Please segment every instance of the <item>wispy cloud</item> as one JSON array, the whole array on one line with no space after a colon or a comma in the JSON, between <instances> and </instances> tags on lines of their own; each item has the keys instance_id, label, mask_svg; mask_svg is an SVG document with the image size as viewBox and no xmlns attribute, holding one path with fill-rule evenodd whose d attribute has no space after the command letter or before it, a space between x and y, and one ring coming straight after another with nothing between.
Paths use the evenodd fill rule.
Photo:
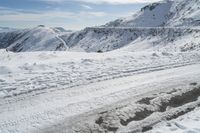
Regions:
<instances>
[{"instance_id":1,"label":"wispy cloud","mask_svg":"<svg viewBox=\"0 0 200 133\"><path fill-rule=\"evenodd\" d=\"M149 3L158 1L160 0L72 0L74 1L87 3L98 4L127 4L142 3ZM73 1L71 0L39 0L39 1L54 2L61 3L59 2Z\"/></svg>"},{"instance_id":2,"label":"wispy cloud","mask_svg":"<svg viewBox=\"0 0 200 133\"><path fill-rule=\"evenodd\" d=\"M148 0L145 0L109 0L24 0L27 2L20 5L20 9L12 6L4 7L0 6L0 26L21 27L33 27L36 25L43 24L49 26L62 26L69 29L78 29L90 26L94 26L101 25L110 21L116 19L120 17L124 17L129 15L128 13L140 8L142 4L137 4L133 5L129 3L139 2L140 3ZM22 4L15 1L11 1L15 4ZM35 5L31 5L31 3L36 3ZM41 1L46 1L42 3ZM118 4L118 6L114 5Z\"/></svg>"},{"instance_id":3,"label":"wispy cloud","mask_svg":"<svg viewBox=\"0 0 200 133\"><path fill-rule=\"evenodd\" d=\"M109 4L127 4L142 3L148 3L157 1L159 0L74 0L77 1L89 3L98 4L106 4L104 3Z\"/></svg>"},{"instance_id":4,"label":"wispy cloud","mask_svg":"<svg viewBox=\"0 0 200 133\"><path fill-rule=\"evenodd\" d=\"M90 10L93 9L92 7L88 5L82 4L81 6L82 8Z\"/></svg>"},{"instance_id":5,"label":"wispy cloud","mask_svg":"<svg viewBox=\"0 0 200 133\"><path fill-rule=\"evenodd\" d=\"M0 21L37 21L46 20L62 18L63 19L78 19L84 17L88 18L97 17L103 17L107 15L105 12L101 12L85 11L81 11L74 13L76 12L70 12L58 10L40 11L33 11L19 10L15 10L7 8L0 7L0 13L1 17Z\"/></svg>"}]
</instances>

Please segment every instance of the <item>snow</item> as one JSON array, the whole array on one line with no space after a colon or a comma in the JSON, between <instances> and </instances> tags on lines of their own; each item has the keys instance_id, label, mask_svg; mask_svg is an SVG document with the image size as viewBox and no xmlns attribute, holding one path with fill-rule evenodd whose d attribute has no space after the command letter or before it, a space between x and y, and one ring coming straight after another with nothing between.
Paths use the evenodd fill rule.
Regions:
<instances>
[{"instance_id":1,"label":"snow","mask_svg":"<svg viewBox=\"0 0 200 133\"><path fill-rule=\"evenodd\" d=\"M132 16L130 17L121 19L121 21L122 22L118 23L119 20L114 21L106 24L105 26L108 27L156 27L163 26L168 20L167 14L168 15L171 7L173 3L172 1L168 1L166 2L156 3L148 5L144 7L138 12Z\"/></svg>"},{"instance_id":2,"label":"snow","mask_svg":"<svg viewBox=\"0 0 200 133\"><path fill-rule=\"evenodd\" d=\"M59 50L63 51L67 49L66 43L64 42L62 38L60 38L60 34L54 31L55 30L51 28L38 26L39 27L37 27L30 29L26 29L13 31L0 33L0 47L2 48L6 48L11 51L19 52L32 51L43 51L41 50L52 51Z\"/></svg>"},{"instance_id":3,"label":"snow","mask_svg":"<svg viewBox=\"0 0 200 133\"><path fill-rule=\"evenodd\" d=\"M169 121L165 121L158 124L154 127L152 131L146 132L149 133L170 133L168 132L173 133L196 133L200 132L200 116L199 118L200 114L200 108L198 108L193 111L177 118L177 119Z\"/></svg>"},{"instance_id":4,"label":"snow","mask_svg":"<svg viewBox=\"0 0 200 133\"><path fill-rule=\"evenodd\" d=\"M82 31L64 34L59 34L50 28L39 27L31 30L20 30L16 32L12 32L0 34L1 46L2 48L6 48L10 50L15 52L36 51L72 51L81 52L79 51L94 52L101 51L105 52L115 50L120 48L127 49L131 51L145 51L143 50L152 51L165 51L169 52L192 51L199 51L200 47L199 40L199 36L200 32L199 28L182 28L164 27L166 28L159 27L155 28L147 27L146 28L142 27L133 28L129 27L123 28L125 27L107 28L101 27L87 28ZM18 37L20 33L20 37Z\"/></svg>"},{"instance_id":5,"label":"snow","mask_svg":"<svg viewBox=\"0 0 200 133\"><path fill-rule=\"evenodd\" d=\"M96 52L100 50L105 52L115 50L120 48L129 49L136 51L142 51L146 50L151 51L168 51L172 52L172 51L176 52L181 51L193 51L199 50L198 35L199 37L199 29L195 28L184 28L164 27L166 28L160 27L155 28L147 27L139 27L135 28L127 27L126 28L122 27L112 27L114 28L109 27L103 28L105 27L95 27L93 28L87 28L82 31L73 33L68 36L62 36L66 43L69 47L69 51L77 51ZM187 36L187 41L186 39Z\"/></svg>"},{"instance_id":6,"label":"snow","mask_svg":"<svg viewBox=\"0 0 200 133\"><path fill-rule=\"evenodd\" d=\"M199 0L165 0L163 1L151 4L148 5L143 8L132 16L130 17L115 20L104 25L106 27L158 27L162 26L175 27L188 27L199 26L199 16L200 12L199 8L200 2Z\"/></svg>"},{"instance_id":7,"label":"snow","mask_svg":"<svg viewBox=\"0 0 200 133\"><path fill-rule=\"evenodd\" d=\"M71 30L67 30L61 27L54 27L52 28L56 33L60 34L64 34L69 33L74 31Z\"/></svg>"},{"instance_id":8,"label":"snow","mask_svg":"<svg viewBox=\"0 0 200 133\"><path fill-rule=\"evenodd\" d=\"M183 86L182 90L188 90L187 85L192 82L199 82L199 74L200 76L199 65L200 54L198 52L178 53L170 53L166 54L161 52L136 52L116 51L105 53L66 52L28 52L14 53L1 50L0 59L1 65L0 80L1 84L0 97L1 102L0 107L0 132L8 133L13 132L17 133L36 132L42 132L51 129L51 133L55 130L60 130L57 132L62 132L62 128L56 128L60 122L69 120L73 117L84 114L87 112L93 112L97 109L101 108L110 109L106 106L114 107L116 102L122 103L123 100L135 97L135 100L145 95L149 95L153 92L169 91L173 88ZM63 130L71 132L73 128L67 128L67 125ZM76 120L78 120L82 117L77 117ZM119 131L125 128L120 127ZM68 121L66 125L70 124Z\"/></svg>"}]
</instances>

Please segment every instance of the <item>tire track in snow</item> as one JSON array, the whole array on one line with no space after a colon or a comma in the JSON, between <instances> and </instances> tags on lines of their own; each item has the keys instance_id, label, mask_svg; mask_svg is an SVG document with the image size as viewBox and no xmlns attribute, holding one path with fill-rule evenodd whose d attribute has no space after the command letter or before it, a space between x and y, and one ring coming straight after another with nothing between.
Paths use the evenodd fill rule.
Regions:
<instances>
[{"instance_id":1,"label":"tire track in snow","mask_svg":"<svg viewBox=\"0 0 200 133\"><path fill-rule=\"evenodd\" d=\"M158 76L164 74L162 71L144 74L145 79L142 78L139 84L139 86L135 86L133 81L131 85L130 79L131 81L133 77L135 77L137 80L139 75L135 76L112 80L109 80L113 82L105 81L101 82L92 84L88 86L89 88L97 84L96 86L103 87L106 85L107 87L99 91L86 93L85 96L81 94L77 95L77 99L72 96L71 99L65 96L69 90L65 90L65 94L61 92L62 96L56 93L51 97L49 94L41 96L39 100L43 101L42 105L38 104L34 106L31 105L31 100L24 104L29 104L28 108L20 108L20 106L23 106L23 102L19 104L19 110L13 110L17 115L12 114L12 111L8 112L10 107L17 107L17 103L12 103L16 106L7 105L9 106L3 106L1 107L9 109L8 111L0 114L9 118L7 122L6 118L1 116L2 119L0 121L2 128L0 129L6 132L10 129L21 129L21 133L33 130L31 129L38 130L42 128L39 126L50 125L58 121L71 116L81 114L85 112L97 109L107 105L107 106L118 101L124 100L129 97L133 97L137 95L141 95L149 92L154 90L160 92L160 87L163 86L163 81L168 87L171 83L172 86L180 82L184 84L193 79L198 79L199 77L198 70L193 69L197 71L195 74L195 71L187 73L182 73L186 69L181 69L183 71L177 71L174 75L178 74L180 76L170 76L165 78L161 78L155 82L153 78L157 72ZM187 70L195 68L199 68L199 65L187 66L186 65ZM177 68L169 70L163 70L163 72L171 71L176 70L180 70ZM183 76L180 75L186 75L179 81L175 81L179 78ZM192 74L193 75L192 79L188 79L188 76ZM26 129L23 128L26 123L29 127ZM122 84L125 82L129 82L130 87L126 84ZM86 86L81 86L75 89L81 89ZM48 102L41 99L45 99L50 98ZM11 113L10 117L4 113ZM152 81L148 81L147 79L152 79ZM30 112L27 114L24 112ZM151 87L147 89L147 87ZM81 99L81 95L83 96ZM105 104L105 100L107 101ZM146 76L149 75L150 77ZM138 93L135 92L138 91ZM40 109L40 111L37 110ZM50 99L53 98L55 99Z\"/></svg>"}]
</instances>

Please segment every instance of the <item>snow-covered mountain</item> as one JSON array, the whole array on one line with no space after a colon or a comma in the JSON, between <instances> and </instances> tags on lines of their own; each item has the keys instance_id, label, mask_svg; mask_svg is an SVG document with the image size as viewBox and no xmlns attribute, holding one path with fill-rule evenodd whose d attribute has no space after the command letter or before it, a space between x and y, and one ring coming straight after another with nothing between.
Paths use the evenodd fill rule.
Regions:
<instances>
[{"instance_id":1,"label":"snow-covered mountain","mask_svg":"<svg viewBox=\"0 0 200 133\"><path fill-rule=\"evenodd\" d=\"M51 28L57 33L59 34L63 34L73 32L72 30L67 30L62 27L55 27Z\"/></svg>"},{"instance_id":2,"label":"snow-covered mountain","mask_svg":"<svg viewBox=\"0 0 200 133\"><path fill-rule=\"evenodd\" d=\"M64 41L59 37L59 34L62 31L56 32L55 29L41 26L38 26L38 27L30 29L16 30L17 31L6 32L0 33L0 48L6 48L11 51L17 52L32 51L49 51L62 50L66 50L67 48Z\"/></svg>"},{"instance_id":3,"label":"snow-covered mountain","mask_svg":"<svg viewBox=\"0 0 200 133\"><path fill-rule=\"evenodd\" d=\"M70 50L77 51L97 52L100 51L104 52L109 51L115 50L123 47L123 49L127 49L129 51L140 51L144 50L163 51L174 51L179 52L177 51L199 50L200 48L200 42L199 38L200 34L200 29L182 28L114 28L110 28L106 27L108 28L87 28L83 31L71 34L68 37L62 36L63 40L64 39Z\"/></svg>"},{"instance_id":4,"label":"snow-covered mountain","mask_svg":"<svg viewBox=\"0 0 200 133\"><path fill-rule=\"evenodd\" d=\"M198 0L164 0L164 1L156 3L151 4L144 7L139 11L133 15L129 17L115 20L104 25L106 27L155 27L166 26L170 27L185 26L200 26L200 1Z\"/></svg>"},{"instance_id":5,"label":"snow-covered mountain","mask_svg":"<svg viewBox=\"0 0 200 133\"><path fill-rule=\"evenodd\" d=\"M98 52L103 52L115 50L124 47L124 48L132 51L145 50L174 51L178 51L199 50L200 46L199 40L200 32L198 26L200 26L200 1L198 0L166 0L156 3L150 4L144 7L138 12L132 16L127 18L121 19L108 23L104 26L96 27L84 28L86 29L76 32L68 31L60 27L52 28L48 28L41 25L41 26L31 29L20 30L6 33L0 33L0 48L7 48L7 49L15 52L28 51L57 51L70 50L75 51Z\"/></svg>"},{"instance_id":6,"label":"snow-covered mountain","mask_svg":"<svg viewBox=\"0 0 200 133\"><path fill-rule=\"evenodd\" d=\"M110 22L100 27L87 28L82 31L74 33L69 36L63 38L72 50L81 50L89 52L104 51L110 51L121 48L128 45L128 49L132 51L153 49L154 50L186 51L191 50L199 50L200 45L198 37L200 32L198 26L200 26L200 0L166 0L156 3L150 4L144 7L139 11L132 16L127 18L119 19L115 21Z\"/></svg>"},{"instance_id":7,"label":"snow-covered mountain","mask_svg":"<svg viewBox=\"0 0 200 133\"><path fill-rule=\"evenodd\" d=\"M20 30L4 33L0 33L0 48L6 48L11 51L17 52L32 51L62 51L66 50L75 51L98 52L103 52L115 50L121 48L124 50L133 51L151 50L158 51L183 51L200 50L200 38L199 40L200 33L200 29L184 28L122 28L103 28L101 27L87 28L81 31L75 32L69 32L59 33L55 32L52 28L42 27L36 27L38 28Z\"/></svg>"}]
</instances>

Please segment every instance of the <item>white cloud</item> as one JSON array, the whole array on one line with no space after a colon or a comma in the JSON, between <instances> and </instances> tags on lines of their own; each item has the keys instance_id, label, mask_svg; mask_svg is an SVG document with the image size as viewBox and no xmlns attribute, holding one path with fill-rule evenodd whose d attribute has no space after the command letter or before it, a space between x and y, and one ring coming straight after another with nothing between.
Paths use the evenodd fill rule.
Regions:
<instances>
[{"instance_id":1,"label":"white cloud","mask_svg":"<svg viewBox=\"0 0 200 133\"><path fill-rule=\"evenodd\" d=\"M74 0L77 1L89 3L98 4L106 3L109 4L127 4L142 3L148 3L157 1L159 0Z\"/></svg>"},{"instance_id":2,"label":"white cloud","mask_svg":"<svg viewBox=\"0 0 200 133\"><path fill-rule=\"evenodd\" d=\"M73 12L62 11L58 10L51 11L37 12L31 11L33 12L19 11L14 11L10 9L0 9L1 13L0 11L1 18L0 21L39 21L43 20L58 19L58 18L65 19L73 19L88 18L103 17L107 15L105 12L99 12L85 11L81 11L77 13Z\"/></svg>"},{"instance_id":3,"label":"white cloud","mask_svg":"<svg viewBox=\"0 0 200 133\"><path fill-rule=\"evenodd\" d=\"M107 15L105 12L80 12L79 15L86 17L91 17L89 18L94 17L103 17Z\"/></svg>"},{"instance_id":4,"label":"white cloud","mask_svg":"<svg viewBox=\"0 0 200 133\"><path fill-rule=\"evenodd\" d=\"M142 3L150 3L160 1L158 0L37 0L39 1L54 2L58 3L68 1L74 1L87 3L98 4L127 4Z\"/></svg>"},{"instance_id":5,"label":"white cloud","mask_svg":"<svg viewBox=\"0 0 200 133\"><path fill-rule=\"evenodd\" d=\"M82 4L81 7L85 9L90 9L88 10L94 9L92 7L84 4Z\"/></svg>"}]
</instances>

